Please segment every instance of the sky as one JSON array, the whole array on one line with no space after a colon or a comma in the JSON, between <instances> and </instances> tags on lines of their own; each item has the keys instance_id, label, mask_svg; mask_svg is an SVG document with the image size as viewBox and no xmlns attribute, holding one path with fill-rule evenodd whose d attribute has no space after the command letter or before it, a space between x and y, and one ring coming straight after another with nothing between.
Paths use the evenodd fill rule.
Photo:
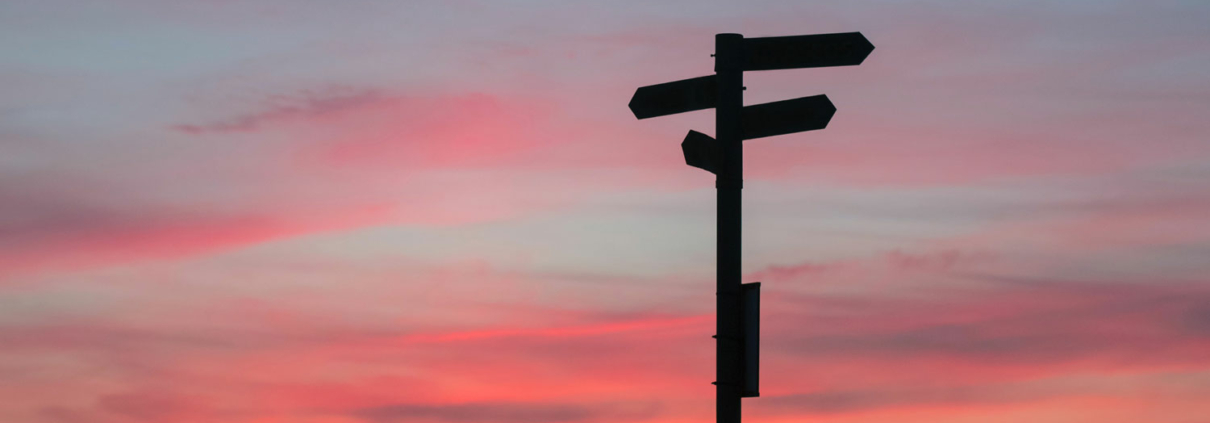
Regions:
<instances>
[{"instance_id":1,"label":"sky","mask_svg":"<svg viewBox=\"0 0 1210 423\"><path fill-rule=\"evenodd\" d=\"M714 33L735 32L750 37L860 31L877 47L861 66L745 73L746 105L826 93L839 110L826 129L746 142L743 280L762 282L761 398L743 400L747 422L1101 422L1195 423L1210 419L1210 42L1210 3L1202 1L599 1L37 0L0 4L0 421L40 423L488 423L705 422L714 419L714 176L685 165L678 144L689 129L713 134L713 116L705 111L638 121L626 106L636 87L711 74Z\"/></svg>"}]
</instances>

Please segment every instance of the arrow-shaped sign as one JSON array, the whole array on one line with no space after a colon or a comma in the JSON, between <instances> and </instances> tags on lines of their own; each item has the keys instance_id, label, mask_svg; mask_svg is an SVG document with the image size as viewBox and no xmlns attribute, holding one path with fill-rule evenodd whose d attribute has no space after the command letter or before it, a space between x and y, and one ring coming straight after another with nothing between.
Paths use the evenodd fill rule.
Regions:
<instances>
[{"instance_id":1,"label":"arrow-shaped sign","mask_svg":"<svg viewBox=\"0 0 1210 423\"><path fill-rule=\"evenodd\" d=\"M744 59L743 70L748 71L860 65L875 47L859 32L841 33L775 37L747 38L743 39Z\"/></svg>"},{"instance_id":2,"label":"arrow-shaped sign","mask_svg":"<svg viewBox=\"0 0 1210 423\"><path fill-rule=\"evenodd\" d=\"M642 119L716 107L717 101L717 84L715 75L701 77L647 86L638 88L629 103L629 107L638 119Z\"/></svg>"},{"instance_id":3,"label":"arrow-shaped sign","mask_svg":"<svg viewBox=\"0 0 1210 423\"><path fill-rule=\"evenodd\" d=\"M717 167L720 163L721 159L721 149L716 139L702 133L696 131L690 130L681 145L686 162L690 166L697 167L717 174Z\"/></svg>"},{"instance_id":4,"label":"arrow-shaped sign","mask_svg":"<svg viewBox=\"0 0 1210 423\"><path fill-rule=\"evenodd\" d=\"M825 129L836 109L826 95L811 96L743 107L741 114L741 138L745 140L812 130Z\"/></svg>"}]
</instances>

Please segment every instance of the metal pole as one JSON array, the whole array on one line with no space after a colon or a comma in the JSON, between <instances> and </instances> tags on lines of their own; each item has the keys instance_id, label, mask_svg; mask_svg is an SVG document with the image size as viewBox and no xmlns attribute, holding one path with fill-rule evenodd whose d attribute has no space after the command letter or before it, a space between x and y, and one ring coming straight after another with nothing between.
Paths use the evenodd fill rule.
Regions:
<instances>
[{"instance_id":1,"label":"metal pole","mask_svg":"<svg viewBox=\"0 0 1210 423\"><path fill-rule=\"evenodd\" d=\"M716 182L717 194L717 276L716 367L716 423L741 423L741 411L743 343L741 325L741 203L743 160L741 132L742 87L742 34L716 34L715 68L718 85L718 101L716 109L716 137L722 151Z\"/></svg>"}]
</instances>

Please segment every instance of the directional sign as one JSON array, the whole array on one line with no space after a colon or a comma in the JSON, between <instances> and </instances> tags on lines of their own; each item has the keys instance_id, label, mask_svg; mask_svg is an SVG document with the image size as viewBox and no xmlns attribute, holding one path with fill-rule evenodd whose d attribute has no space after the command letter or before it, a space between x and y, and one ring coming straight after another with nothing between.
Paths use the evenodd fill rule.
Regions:
<instances>
[{"instance_id":1,"label":"directional sign","mask_svg":"<svg viewBox=\"0 0 1210 423\"><path fill-rule=\"evenodd\" d=\"M743 107L741 114L741 137L745 140L825 128L836 110L826 95L818 95Z\"/></svg>"},{"instance_id":2,"label":"directional sign","mask_svg":"<svg viewBox=\"0 0 1210 423\"><path fill-rule=\"evenodd\" d=\"M638 88L629 103L629 107L638 119L642 119L697 110L712 108L717 104L717 82L715 75L701 77L642 87Z\"/></svg>"},{"instance_id":3,"label":"directional sign","mask_svg":"<svg viewBox=\"0 0 1210 423\"><path fill-rule=\"evenodd\" d=\"M717 167L720 163L721 159L721 149L717 141L712 137L696 131L690 130L681 145L686 162L690 166L697 167L717 174Z\"/></svg>"},{"instance_id":4,"label":"directional sign","mask_svg":"<svg viewBox=\"0 0 1210 423\"><path fill-rule=\"evenodd\" d=\"M843 33L754 38L745 38L742 45L745 52L744 67L746 71L860 65L875 47L859 32Z\"/></svg>"}]
</instances>

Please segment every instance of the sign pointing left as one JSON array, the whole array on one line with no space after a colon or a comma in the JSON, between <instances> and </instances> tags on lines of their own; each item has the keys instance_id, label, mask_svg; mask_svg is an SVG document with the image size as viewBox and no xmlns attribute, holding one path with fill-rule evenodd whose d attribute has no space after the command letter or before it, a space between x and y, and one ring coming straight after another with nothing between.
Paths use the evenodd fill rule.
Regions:
<instances>
[{"instance_id":1,"label":"sign pointing left","mask_svg":"<svg viewBox=\"0 0 1210 423\"><path fill-rule=\"evenodd\" d=\"M641 87L637 89L629 104L629 108L638 119L642 119L711 108L715 107L717 103L717 81L715 75L700 77Z\"/></svg>"}]
</instances>

